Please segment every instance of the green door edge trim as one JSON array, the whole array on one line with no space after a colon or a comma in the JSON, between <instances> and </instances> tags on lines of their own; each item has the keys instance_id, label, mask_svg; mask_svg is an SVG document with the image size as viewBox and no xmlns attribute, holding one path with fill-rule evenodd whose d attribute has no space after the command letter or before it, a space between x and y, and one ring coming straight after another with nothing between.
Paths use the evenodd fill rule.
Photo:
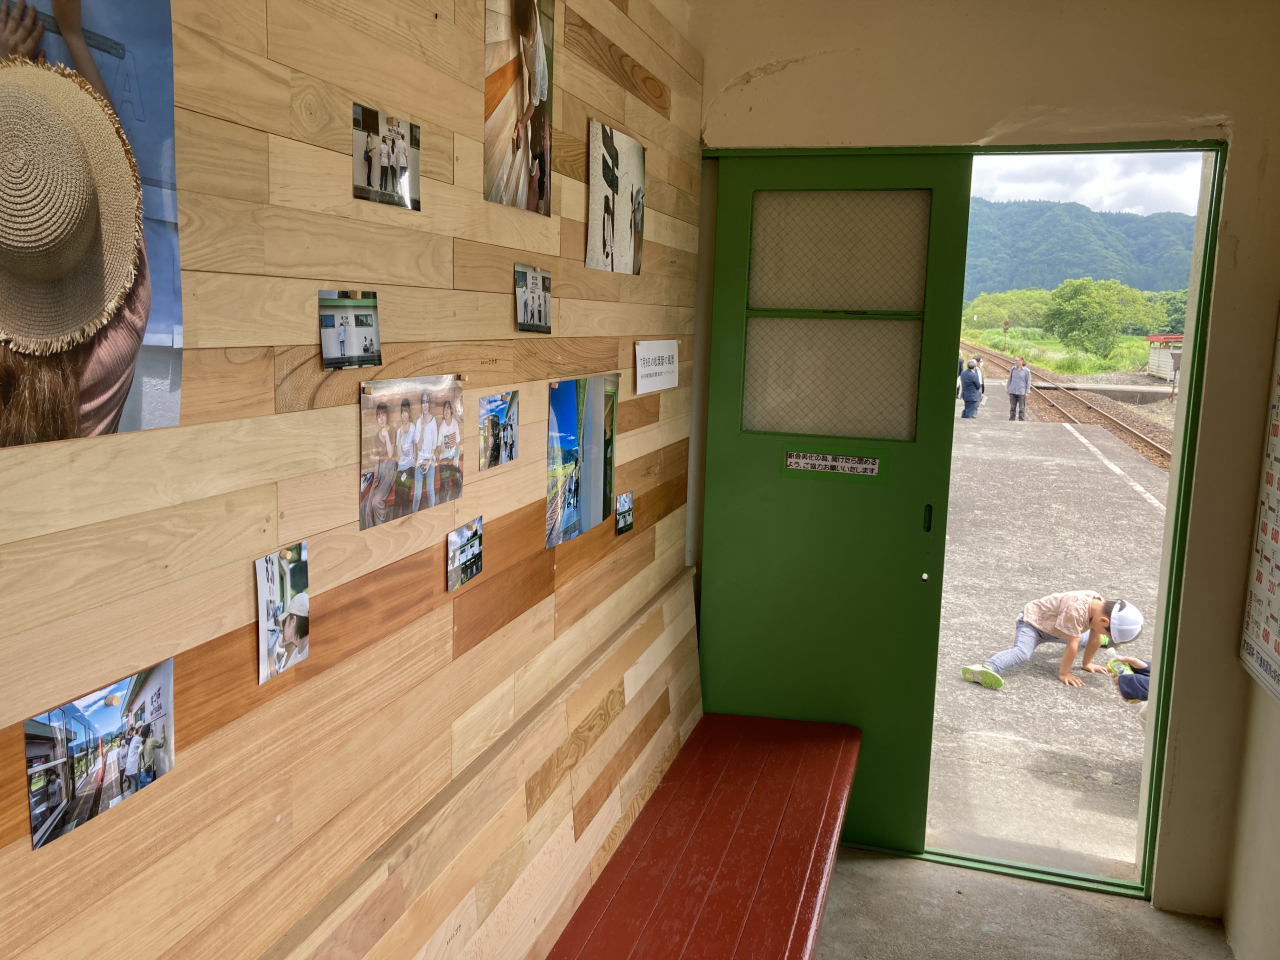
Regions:
<instances>
[{"instance_id":1,"label":"green door edge trim","mask_svg":"<svg viewBox=\"0 0 1280 960\"><path fill-rule=\"evenodd\" d=\"M1164 667L1175 663L1178 637L1187 534L1200 426L1205 360L1228 143L1224 140L1160 140L1071 144L997 145L837 148L755 148L703 149L703 158L737 157L950 154L1111 153L1184 151L1215 154L1197 302L1190 369L1182 378L1186 412L1179 449L1180 469L1170 517L1174 525L1168 570L1154 723L1152 760L1147 783L1148 799L1142 831L1143 851L1139 883L1062 871L994 858L975 857L928 848L922 853L849 844L842 841L842 846L963 867L1080 889L1149 900L1161 806L1173 671Z\"/></svg>"}]
</instances>

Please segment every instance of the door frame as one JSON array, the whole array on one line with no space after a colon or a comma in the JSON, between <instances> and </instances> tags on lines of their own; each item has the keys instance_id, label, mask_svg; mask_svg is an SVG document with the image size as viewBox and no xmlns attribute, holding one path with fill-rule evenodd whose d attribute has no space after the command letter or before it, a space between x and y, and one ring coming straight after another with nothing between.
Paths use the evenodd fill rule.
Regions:
<instances>
[{"instance_id":1,"label":"door frame","mask_svg":"<svg viewBox=\"0 0 1280 960\"><path fill-rule=\"evenodd\" d=\"M1143 787L1146 798L1145 820L1140 829L1143 847L1138 881L1125 881L994 858L973 856L926 848L923 853L869 848L882 852L1098 892L1150 900L1155 847L1159 823L1175 660L1179 633L1188 526L1198 444L1205 369L1205 352L1211 320L1211 305L1228 145L1224 140L1153 140L1141 141L1015 145L978 145L846 148L771 148L705 149L702 156L709 159L728 157L798 157L937 154L1047 154L1196 152L1213 156L1209 197L1200 204L1205 211L1204 240L1192 330L1190 364L1181 370L1182 419L1175 422L1175 459L1170 466L1170 479L1176 483L1169 499L1166 528L1171 527L1170 548L1162 559L1163 575L1160 586L1165 598L1161 619L1161 633L1154 638L1153 658L1159 665L1151 724L1151 759Z\"/></svg>"}]
</instances>

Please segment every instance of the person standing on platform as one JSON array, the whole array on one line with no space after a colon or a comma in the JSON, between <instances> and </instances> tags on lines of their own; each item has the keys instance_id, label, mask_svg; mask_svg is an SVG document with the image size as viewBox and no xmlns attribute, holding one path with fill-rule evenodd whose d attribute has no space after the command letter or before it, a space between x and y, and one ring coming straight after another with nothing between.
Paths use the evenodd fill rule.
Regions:
<instances>
[{"instance_id":1,"label":"person standing on platform","mask_svg":"<svg viewBox=\"0 0 1280 960\"><path fill-rule=\"evenodd\" d=\"M1030 372L1021 356L1018 356L1010 371L1007 388L1010 404L1009 420L1026 421L1026 400L1029 390L1031 377Z\"/></svg>"},{"instance_id":2,"label":"person standing on platform","mask_svg":"<svg viewBox=\"0 0 1280 960\"><path fill-rule=\"evenodd\" d=\"M389 163L389 146L386 137L382 136L379 148L380 170L380 191L384 192L387 191Z\"/></svg>"},{"instance_id":3,"label":"person standing on platform","mask_svg":"<svg viewBox=\"0 0 1280 960\"><path fill-rule=\"evenodd\" d=\"M980 405L986 403L985 392L985 374L983 370L983 359L980 355L976 355L973 359L975 364L975 368L979 378Z\"/></svg>"},{"instance_id":4,"label":"person standing on platform","mask_svg":"<svg viewBox=\"0 0 1280 960\"><path fill-rule=\"evenodd\" d=\"M981 397L981 377L977 370L977 361L971 358L966 364L966 369L961 375L961 398L964 403L962 418L975 418Z\"/></svg>"}]
</instances>

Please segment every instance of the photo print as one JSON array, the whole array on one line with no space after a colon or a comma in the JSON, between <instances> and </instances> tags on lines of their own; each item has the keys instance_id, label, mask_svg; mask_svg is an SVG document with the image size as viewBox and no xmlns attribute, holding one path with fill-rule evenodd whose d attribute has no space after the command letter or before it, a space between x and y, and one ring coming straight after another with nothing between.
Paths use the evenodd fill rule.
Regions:
<instances>
[{"instance_id":1,"label":"photo print","mask_svg":"<svg viewBox=\"0 0 1280 960\"><path fill-rule=\"evenodd\" d=\"M6 70L0 83L34 90L43 85L54 116L85 145L91 159L87 168L31 163L12 185L16 190L39 189L37 181L68 196L87 188L98 196L97 217L83 221L93 235L73 244L60 277L20 276L5 268L24 253L20 245L0 257L0 285L7 288L9 306L0 321L0 362L12 374L13 392L0 399L0 447L178 425L181 393L183 329L175 173L173 52L170 0L84 0L61 8L79 17L85 47L69 48L49 0L35 0L36 32ZM114 107L123 139L107 112L77 83L31 64L40 59L75 70L98 89ZM30 237L71 228L57 218L75 205L52 205ZM20 150L46 143L36 126L14 129L12 146ZM63 390L39 390L51 378L66 379L69 366L81 366L81 375ZM83 171L81 180L68 179L71 168ZM144 272L133 274L134 263L146 263ZM139 210L143 235L135 237Z\"/></svg>"},{"instance_id":2,"label":"photo print","mask_svg":"<svg viewBox=\"0 0 1280 960\"><path fill-rule=\"evenodd\" d=\"M36 850L117 805L175 767L173 709L173 660L171 659L23 722L32 844Z\"/></svg>"},{"instance_id":3,"label":"photo print","mask_svg":"<svg viewBox=\"0 0 1280 960\"><path fill-rule=\"evenodd\" d=\"M551 334L550 304L551 280L550 272L520 264L515 264L514 269L517 328L522 331Z\"/></svg>"},{"instance_id":4,"label":"photo print","mask_svg":"<svg viewBox=\"0 0 1280 960\"><path fill-rule=\"evenodd\" d=\"M484 163L484 195L489 201L551 216L550 160L551 156L553 47L555 0L488 0L486 5Z\"/></svg>"},{"instance_id":5,"label":"photo print","mask_svg":"<svg viewBox=\"0 0 1280 960\"><path fill-rule=\"evenodd\" d=\"M307 565L307 542L301 541L255 561L258 611L258 681L260 685L308 657L309 651L309 597Z\"/></svg>"},{"instance_id":6,"label":"photo print","mask_svg":"<svg viewBox=\"0 0 1280 960\"><path fill-rule=\"evenodd\" d=\"M457 374L366 382L361 385L361 441L360 526L362 530L461 497L463 482L463 400L460 380Z\"/></svg>"},{"instance_id":7,"label":"photo print","mask_svg":"<svg viewBox=\"0 0 1280 960\"><path fill-rule=\"evenodd\" d=\"M620 535L633 530L633 492L618 494L616 501L616 534Z\"/></svg>"},{"instance_id":8,"label":"photo print","mask_svg":"<svg viewBox=\"0 0 1280 960\"><path fill-rule=\"evenodd\" d=\"M420 128L406 119L360 104L353 104L352 164L353 194L355 198L420 210Z\"/></svg>"},{"instance_id":9,"label":"photo print","mask_svg":"<svg viewBox=\"0 0 1280 960\"><path fill-rule=\"evenodd\" d=\"M482 518L478 517L448 534L447 542L447 592L451 592L478 574L482 571Z\"/></svg>"},{"instance_id":10,"label":"photo print","mask_svg":"<svg viewBox=\"0 0 1280 960\"><path fill-rule=\"evenodd\" d=\"M588 179L589 197L587 249L585 265L589 268L628 274L640 274L641 268L644 208L645 156L643 146L632 138L594 120L589 123L588 162Z\"/></svg>"},{"instance_id":11,"label":"photo print","mask_svg":"<svg viewBox=\"0 0 1280 960\"><path fill-rule=\"evenodd\" d=\"M382 362L378 319L377 294L373 291L358 291L320 290L319 305L321 349L324 370L380 366Z\"/></svg>"},{"instance_id":12,"label":"photo print","mask_svg":"<svg viewBox=\"0 0 1280 960\"><path fill-rule=\"evenodd\" d=\"M584 379L558 381L549 384L546 547L550 547L578 536L609 517L613 511L613 471L618 383L617 374Z\"/></svg>"},{"instance_id":13,"label":"photo print","mask_svg":"<svg viewBox=\"0 0 1280 960\"><path fill-rule=\"evenodd\" d=\"M513 391L480 398L479 403L480 433L480 461L479 466L481 470L511 462L518 457L519 409L519 391Z\"/></svg>"}]
</instances>

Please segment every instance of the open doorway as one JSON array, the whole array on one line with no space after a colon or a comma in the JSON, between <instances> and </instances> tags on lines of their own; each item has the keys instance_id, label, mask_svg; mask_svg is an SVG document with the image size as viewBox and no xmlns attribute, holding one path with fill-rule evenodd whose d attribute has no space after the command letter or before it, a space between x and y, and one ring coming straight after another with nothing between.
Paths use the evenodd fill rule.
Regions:
<instances>
[{"instance_id":1,"label":"open doorway","mask_svg":"<svg viewBox=\"0 0 1280 960\"><path fill-rule=\"evenodd\" d=\"M1190 370L1215 155L1188 150L977 155L974 161L960 355L958 381L926 843L929 848L980 860L1024 864L1048 873L1102 878L1141 887L1148 815L1146 783L1159 756L1156 701L1160 647L1167 636L1164 594L1176 577L1169 564L1179 462L1179 418L1185 416L1184 373ZM1091 657L1097 673L1081 669L1089 641L1082 639L1070 670L1064 669L1065 629L1048 621L1075 608L1098 623L1087 598L1028 603L1069 591L1090 591L1142 613L1143 629L1130 643L1103 646ZM1029 658L999 653L1015 646L1015 623L1021 615L1043 631L1020 645ZM1007 386L1019 355L1029 371L1013 378L1014 403Z\"/></svg>"}]
</instances>

